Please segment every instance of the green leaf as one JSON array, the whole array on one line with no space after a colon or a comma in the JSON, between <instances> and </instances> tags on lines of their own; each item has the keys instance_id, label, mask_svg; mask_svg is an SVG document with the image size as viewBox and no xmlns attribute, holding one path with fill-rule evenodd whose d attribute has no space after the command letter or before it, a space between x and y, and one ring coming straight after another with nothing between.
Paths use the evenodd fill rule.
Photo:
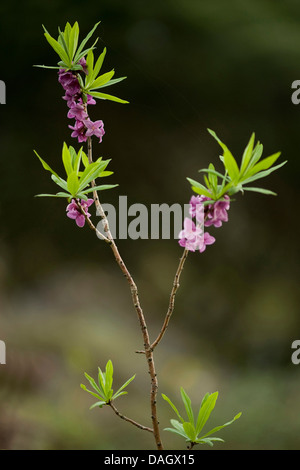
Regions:
<instances>
[{"instance_id":1,"label":"green leaf","mask_svg":"<svg viewBox=\"0 0 300 470\"><path fill-rule=\"evenodd\" d=\"M72 196L76 196L79 186L78 176L76 172L77 171L72 171L68 176L67 181L68 189Z\"/></svg>"},{"instance_id":2,"label":"green leaf","mask_svg":"<svg viewBox=\"0 0 300 470\"><path fill-rule=\"evenodd\" d=\"M103 394L106 399L105 392L105 373L104 375L100 367L98 367L98 377L99 387L103 390Z\"/></svg>"},{"instance_id":3,"label":"green leaf","mask_svg":"<svg viewBox=\"0 0 300 470\"><path fill-rule=\"evenodd\" d=\"M57 66L53 66L37 65L33 65L33 67L43 68L48 69L59 69L62 67Z\"/></svg>"},{"instance_id":4,"label":"green leaf","mask_svg":"<svg viewBox=\"0 0 300 470\"><path fill-rule=\"evenodd\" d=\"M171 419L170 421L172 425L181 435L187 439L188 439L188 436L185 431L183 426L184 422L182 423L174 419Z\"/></svg>"},{"instance_id":5,"label":"green leaf","mask_svg":"<svg viewBox=\"0 0 300 470\"><path fill-rule=\"evenodd\" d=\"M240 172L241 175L244 175L243 174L247 168L251 159L253 152L254 143L255 139L255 133L252 133L252 134L248 143L248 144L245 149L243 154Z\"/></svg>"},{"instance_id":6,"label":"green leaf","mask_svg":"<svg viewBox=\"0 0 300 470\"><path fill-rule=\"evenodd\" d=\"M105 380L105 391L107 397L110 391L111 391L113 380L113 365L111 360L109 360L106 365Z\"/></svg>"},{"instance_id":7,"label":"green leaf","mask_svg":"<svg viewBox=\"0 0 300 470\"><path fill-rule=\"evenodd\" d=\"M88 91L91 90L95 90L99 88L108 82L109 82L115 73L115 71L113 70L111 71L106 73L100 76L91 83L90 84L87 89Z\"/></svg>"},{"instance_id":8,"label":"green leaf","mask_svg":"<svg viewBox=\"0 0 300 470\"><path fill-rule=\"evenodd\" d=\"M67 54L62 46L48 33L45 33L44 35L51 46L59 56L68 66L69 68L71 65L70 60Z\"/></svg>"},{"instance_id":9,"label":"green leaf","mask_svg":"<svg viewBox=\"0 0 300 470\"><path fill-rule=\"evenodd\" d=\"M120 397L120 396L128 394L128 393L127 391L123 391L117 394L113 394L111 398L111 400L115 400L115 399Z\"/></svg>"},{"instance_id":10,"label":"green leaf","mask_svg":"<svg viewBox=\"0 0 300 470\"><path fill-rule=\"evenodd\" d=\"M248 169L252 168L257 161L261 158L263 151L263 145L259 142L258 141L253 151L250 162L249 161Z\"/></svg>"},{"instance_id":11,"label":"green leaf","mask_svg":"<svg viewBox=\"0 0 300 470\"><path fill-rule=\"evenodd\" d=\"M106 83L99 87L98 88L98 89L113 85L118 83L126 79L128 77L121 77L119 78L118 78L110 80Z\"/></svg>"},{"instance_id":12,"label":"green leaf","mask_svg":"<svg viewBox=\"0 0 300 470\"><path fill-rule=\"evenodd\" d=\"M93 50L89 50L89 51L86 58L86 64L88 72L88 73L85 77L85 89L87 89L92 80L93 71L94 59L94 55Z\"/></svg>"},{"instance_id":13,"label":"green leaf","mask_svg":"<svg viewBox=\"0 0 300 470\"><path fill-rule=\"evenodd\" d=\"M216 427L211 430L199 438L200 439L206 438L208 436L216 432L217 432L225 427L229 426L231 424L236 420L239 419L242 414L240 411L231 421L230 421L222 425ZM216 437L215 439L217 439Z\"/></svg>"},{"instance_id":14,"label":"green leaf","mask_svg":"<svg viewBox=\"0 0 300 470\"><path fill-rule=\"evenodd\" d=\"M194 425L194 416L191 404L191 400L190 398L182 387L181 386L180 392L181 390L181 395L187 414L189 420L192 425Z\"/></svg>"},{"instance_id":15,"label":"green leaf","mask_svg":"<svg viewBox=\"0 0 300 470\"><path fill-rule=\"evenodd\" d=\"M38 154L34 149L34 152L39 159L42 164L42 165L44 168L45 169L53 174L58 178L59 178L58 174L54 171L51 168Z\"/></svg>"},{"instance_id":16,"label":"green leaf","mask_svg":"<svg viewBox=\"0 0 300 470\"><path fill-rule=\"evenodd\" d=\"M96 78L100 71L104 61L105 55L106 57L106 52L107 52L106 48L104 48L102 53L99 56L95 64L95 66L91 75L91 80L93 80Z\"/></svg>"},{"instance_id":17,"label":"green leaf","mask_svg":"<svg viewBox=\"0 0 300 470\"><path fill-rule=\"evenodd\" d=\"M210 395L208 392L204 395L204 396L202 400L200 406L200 410L201 408L204 404Z\"/></svg>"},{"instance_id":18,"label":"green leaf","mask_svg":"<svg viewBox=\"0 0 300 470\"><path fill-rule=\"evenodd\" d=\"M169 403L169 404L178 417L182 422L183 424L184 422L184 420L180 415L176 407L168 397L164 394L162 394L162 398Z\"/></svg>"},{"instance_id":19,"label":"green leaf","mask_svg":"<svg viewBox=\"0 0 300 470\"><path fill-rule=\"evenodd\" d=\"M79 182L79 191L81 191L87 187L91 181L94 181L105 168L110 160L106 160L106 161L99 160L99 161L91 163L86 167L81 176Z\"/></svg>"},{"instance_id":20,"label":"green leaf","mask_svg":"<svg viewBox=\"0 0 300 470\"><path fill-rule=\"evenodd\" d=\"M228 174L233 182L233 183L237 183L239 179L239 169L237 164L233 156L229 150L225 151L223 155L224 159L224 163L225 167L228 172Z\"/></svg>"},{"instance_id":21,"label":"green leaf","mask_svg":"<svg viewBox=\"0 0 300 470\"><path fill-rule=\"evenodd\" d=\"M287 163L287 161L284 161L284 162L266 170L256 173L252 176L248 178L248 177L244 180L242 182L243 185L247 184L258 179L264 178L281 167Z\"/></svg>"},{"instance_id":22,"label":"green leaf","mask_svg":"<svg viewBox=\"0 0 300 470\"><path fill-rule=\"evenodd\" d=\"M275 162L279 157L281 154L281 152L278 152L262 160L253 166L247 173L247 178L252 176L257 173L263 170L268 170Z\"/></svg>"},{"instance_id":23,"label":"green leaf","mask_svg":"<svg viewBox=\"0 0 300 470\"><path fill-rule=\"evenodd\" d=\"M237 183L239 178L239 169L237 164L232 154L228 148L217 136L215 132L209 129L208 128L208 132L212 135L222 148L223 150L223 161L224 165L227 170L230 177L234 183Z\"/></svg>"},{"instance_id":24,"label":"green leaf","mask_svg":"<svg viewBox=\"0 0 300 470\"><path fill-rule=\"evenodd\" d=\"M86 392L87 392L94 397L99 399L101 400L103 398L97 393L93 392L87 388L86 387L85 385L81 384L80 383L80 387Z\"/></svg>"},{"instance_id":25,"label":"green leaf","mask_svg":"<svg viewBox=\"0 0 300 470\"><path fill-rule=\"evenodd\" d=\"M211 163L210 162L208 174L210 184L212 189L216 196L217 187L218 183L218 177L215 171L214 165Z\"/></svg>"},{"instance_id":26,"label":"green leaf","mask_svg":"<svg viewBox=\"0 0 300 470\"><path fill-rule=\"evenodd\" d=\"M64 166L67 176L69 176L74 170L72 164L72 160L70 152L68 147L66 143L63 144L62 158Z\"/></svg>"},{"instance_id":27,"label":"green leaf","mask_svg":"<svg viewBox=\"0 0 300 470\"><path fill-rule=\"evenodd\" d=\"M277 194L274 192L263 188L251 187L246 187L242 189L245 191L249 191L261 193L267 195L272 195L276 196Z\"/></svg>"},{"instance_id":28,"label":"green leaf","mask_svg":"<svg viewBox=\"0 0 300 470\"><path fill-rule=\"evenodd\" d=\"M98 392L99 392L100 395L103 395L103 390L101 390L97 384L94 379L85 372L84 374L86 378L89 382L92 387ZM103 396L102 397L103 399Z\"/></svg>"},{"instance_id":29,"label":"green leaf","mask_svg":"<svg viewBox=\"0 0 300 470\"><path fill-rule=\"evenodd\" d=\"M115 185L103 185L92 187L88 189L81 192L83 194L88 194L94 191L106 190L111 189L120 185L116 184L113 184Z\"/></svg>"},{"instance_id":30,"label":"green leaf","mask_svg":"<svg viewBox=\"0 0 300 470\"><path fill-rule=\"evenodd\" d=\"M65 42L68 44L67 48L69 51L69 41L71 29L71 26L69 22L67 22L65 26L64 32L63 34ZM59 30L60 32L60 29Z\"/></svg>"},{"instance_id":31,"label":"green leaf","mask_svg":"<svg viewBox=\"0 0 300 470\"><path fill-rule=\"evenodd\" d=\"M211 446L212 448L213 446L213 441L225 442L224 441L224 440L220 438L205 438L203 439L198 439L194 442L201 444L207 444Z\"/></svg>"},{"instance_id":32,"label":"green leaf","mask_svg":"<svg viewBox=\"0 0 300 470\"><path fill-rule=\"evenodd\" d=\"M73 26L70 32L69 39L69 54L71 61L72 61L77 48L78 43L79 31L79 26L77 21L76 21Z\"/></svg>"},{"instance_id":33,"label":"green leaf","mask_svg":"<svg viewBox=\"0 0 300 470\"><path fill-rule=\"evenodd\" d=\"M65 41L64 35L61 31L60 28L58 28L59 32L58 43L62 46L69 58L70 59L69 53L69 49L68 46Z\"/></svg>"},{"instance_id":34,"label":"green leaf","mask_svg":"<svg viewBox=\"0 0 300 470\"><path fill-rule=\"evenodd\" d=\"M102 408L104 404L105 406L106 404L106 402L104 401L99 401L90 406L89 410L90 408L90 410L96 407L98 407Z\"/></svg>"},{"instance_id":35,"label":"green leaf","mask_svg":"<svg viewBox=\"0 0 300 470\"><path fill-rule=\"evenodd\" d=\"M190 178L187 178L192 187L192 190L198 194L203 195L207 197L212 198L212 195L206 187L200 183Z\"/></svg>"},{"instance_id":36,"label":"green leaf","mask_svg":"<svg viewBox=\"0 0 300 470\"><path fill-rule=\"evenodd\" d=\"M117 97L111 95L98 92L90 91L89 94L94 97L100 99L113 101L124 104L129 103L128 101L121 99Z\"/></svg>"},{"instance_id":37,"label":"green leaf","mask_svg":"<svg viewBox=\"0 0 300 470\"><path fill-rule=\"evenodd\" d=\"M115 172L111 171L102 171L99 175L98 177L106 177L111 175Z\"/></svg>"},{"instance_id":38,"label":"green leaf","mask_svg":"<svg viewBox=\"0 0 300 470\"><path fill-rule=\"evenodd\" d=\"M207 397L204 402L201 406L198 415L196 427L196 435L198 435L201 431L208 419L211 413L215 406L216 401L218 397L218 392L214 392Z\"/></svg>"},{"instance_id":39,"label":"green leaf","mask_svg":"<svg viewBox=\"0 0 300 470\"><path fill-rule=\"evenodd\" d=\"M183 425L184 430L186 434L191 442L194 442L197 436L196 431L195 433L195 428L191 422L184 422Z\"/></svg>"},{"instance_id":40,"label":"green leaf","mask_svg":"<svg viewBox=\"0 0 300 470\"><path fill-rule=\"evenodd\" d=\"M224 179L229 182L231 180L227 177L227 173L223 174L210 167L211 168L207 168L198 170L198 172L205 172L209 174L215 175L217 178L218 176L223 179L222 180Z\"/></svg>"},{"instance_id":41,"label":"green leaf","mask_svg":"<svg viewBox=\"0 0 300 470\"><path fill-rule=\"evenodd\" d=\"M75 58L74 57L74 62L78 62L79 58L78 57L83 50L83 49L90 38L93 34L95 30L100 23L99 21L98 23L96 23L92 30L91 30L81 43L79 47L78 48Z\"/></svg>"},{"instance_id":42,"label":"green leaf","mask_svg":"<svg viewBox=\"0 0 300 470\"><path fill-rule=\"evenodd\" d=\"M112 398L115 399L122 394L126 393L128 392L123 392L124 388L126 388L129 384L135 377L137 375L135 375L133 376L124 383L117 391L113 396Z\"/></svg>"},{"instance_id":43,"label":"green leaf","mask_svg":"<svg viewBox=\"0 0 300 470\"><path fill-rule=\"evenodd\" d=\"M34 196L37 197L51 197L66 198L70 198L71 196L71 194L63 192L58 192L60 193L52 194L39 194Z\"/></svg>"},{"instance_id":44,"label":"green leaf","mask_svg":"<svg viewBox=\"0 0 300 470\"><path fill-rule=\"evenodd\" d=\"M172 428L164 428L164 431L168 431L179 435L182 437L184 437L187 441L188 439L188 437L184 431L183 427L182 426L182 431L178 430L180 429ZM171 421L174 426L173 422L177 420L171 420ZM179 424L181 424L178 421L176 422Z\"/></svg>"},{"instance_id":45,"label":"green leaf","mask_svg":"<svg viewBox=\"0 0 300 470\"><path fill-rule=\"evenodd\" d=\"M52 174L51 177L52 180L59 186L66 191L69 191L68 188L67 182L58 176L57 176L54 174Z\"/></svg>"}]
</instances>

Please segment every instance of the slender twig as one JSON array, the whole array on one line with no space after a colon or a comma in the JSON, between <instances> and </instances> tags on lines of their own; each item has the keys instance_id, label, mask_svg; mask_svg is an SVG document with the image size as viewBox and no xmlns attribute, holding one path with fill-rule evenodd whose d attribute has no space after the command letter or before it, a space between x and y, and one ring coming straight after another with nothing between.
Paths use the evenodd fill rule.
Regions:
<instances>
[{"instance_id":1,"label":"slender twig","mask_svg":"<svg viewBox=\"0 0 300 470\"><path fill-rule=\"evenodd\" d=\"M188 446L187 447L188 450L192 450L193 448L197 443L195 442L190 442Z\"/></svg>"},{"instance_id":2,"label":"slender twig","mask_svg":"<svg viewBox=\"0 0 300 470\"><path fill-rule=\"evenodd\" d=\"M172 314L174 310L176 293L180 285L180 277L183 270L184 264L186 259L188 255L188 250L184 249L183 253L180 259L178 267L174 278L172 290L170 296L169 304L165 319L163 325L159 334L155 341L151 345L152 351L156 347L161 340L165 333L169 323Z\"/></svg>"},{"instance_id":3,"label":"slender twig","mask_svg":"<svg viewBox=\"0 0 300 470\"><path fill-rule=\"evenodd\" d=\"M144 348L150 376L151 380L150 400L151 410L151 417L153 428L153 432L156 444L158 450L163 450L163 445L160 436L159 424L157 416L156 397L157 397L158 383L150 340L147 326L139 298L137 287L119 252L119 251L110 231L108 220L100 202L97 191L93 191L93 195L97 211L101 218L106 236L107 242L110 246L113 252L115 258L121 270L128 282L130 287L133 304L137 314L144 342ZM88 157L89 163L93 163L92 154L92 142L91 137L88 137ZM89 226L97 233L96 227L89 220ZM88 221L88 216L83 212L87 221ZM94 181L91 186L95 186Z\"/></svg>"},{"instance_id":4,"label":"slender twig","mask_svg":"<svg viewBox=\"0 0 300 470\"><path fill-rule=\"evenodd\" d=\"M110 406L117 416L126 421L132 424L142 430L144 430L153 433L153 429L148 427L144 426L120 413L117 409L113 404L114 403L110 402L107 404Z\"/></svg>"},{"instance_id":5,"label":"slender twig","mask_svg":"<svg viewBox=\"0 0 300 470\"><path fill-rule=\"evenodd\" d=\"M110 240L101 233L94 225L86 214L83 208L79 199L78 198L76 202L81 212L85 217L87 223L90 228L95 231L97 236L101 239L105 241L106 243L110 243Z\"/></svg>"}]
</instances>

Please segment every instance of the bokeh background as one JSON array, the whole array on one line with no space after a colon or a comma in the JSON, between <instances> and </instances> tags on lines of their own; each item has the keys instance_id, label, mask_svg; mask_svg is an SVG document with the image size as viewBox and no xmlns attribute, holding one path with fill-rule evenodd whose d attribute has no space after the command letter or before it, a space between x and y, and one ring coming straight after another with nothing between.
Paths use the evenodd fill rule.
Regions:
<instances>
[{"instance_id":1,"label":"bokeh background","mask_svg":"<svg viewBox=\"0 0 300 470\"><path fill-rule=\"evenodd\" d=\"M103 101L91 109L91 117L104 120L106 133L98 153L111 159L112 181L119 183L119 189L103 194L102 200L117 205L119 196L128 195L128 204L187 203L191 195L186 176L199 179L198 171L212 161L218 166L219 147L205 130L212 127L239 159L252 131L263 144L265 156L280 150L289 163L264 181L264 186L278 193L277 197L247 193L231 205L228 224L211 232L218 240L202 254L190 254L185 267L173 317L167 333L155 355L160 389L180 406L179 388L183 385L197 407L206 392L220 391L210 425L222 424L242 410L242 418L218 435L226 440L213 449L300 449L300 367L291 362L291 343L300 337L299 293L299 142L300 108L291 102L292 82L300 78L300 6L298 0L205 0L123 1L119 0L83 1L54 0L49 2L11 0L0 4L1 76L7 86L7 103L0 108L1 171L0 288L0 339L6 342L8 364L0 366L0 449L154 449L152 437L117 418L110 409L88 410L94 399L80 388L84 371L96 377L98 364L103 368L110 357L114 363L116 388L136 372L128 395L119 399L119 411L149 426L149 380L143 356L134 353L143 344L127 285L109 251L88 229L79 229L65 215L64 201L34 198L34 194L56 190L53 183L33 153L33 148L58 171L62 170L61 151L63 141L76 145L68 128L67 110L55 72L32 67L36 64L55 65L58 60L43 36L42 23L53 36L67 22L79 21L82 37L100 20L98 50L108 49L104 70L116 69L116 75L129 77L110 91L130 101L129 106ZM167 308L170 289L181 252L176 240L148 240L119 240L119 248L138 285L152 339L157 335ZM161 426L168 427L172 411L159 395L158 403ZM164 444L167 449L181 449L185 444L175 435L163 432Z\"/></svg>"}]
</instances>

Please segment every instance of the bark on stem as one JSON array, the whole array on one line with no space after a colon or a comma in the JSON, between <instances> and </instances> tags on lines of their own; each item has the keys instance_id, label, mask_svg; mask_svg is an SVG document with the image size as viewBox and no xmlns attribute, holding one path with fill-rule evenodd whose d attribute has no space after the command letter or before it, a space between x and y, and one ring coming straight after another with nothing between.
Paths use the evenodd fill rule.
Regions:
<instances>
[{"instance_id":1,"label":"bark on stem","mask_svg":"<svg viewBox=\"0 0 300 470\"><path fill-rule=\"evenodd\" d=\"M132 301L138 317L143 338L146 358L151 381L150 399L151 409L151 417L153 428L153 432L156 444L158 450L163 450L163 445L160 436L159 424L157 416L156 398L157 394L158 386L157 374L156 374L152 348L151 347L148 330L143 311L140 304L137 286L136 285L120 254L110 231L108 220L103 209L98 196L97 191L93 191L93 193L97 214L100 215L106 236L105 240L110 246L113 252L115 258L122 272L128 281L131 291ZM89 163L93 163L92 154L92 142L91 137L88 137L87 143L88 151L88 157ZM89 225L97 234L97 229L86 216ZM95 182L92 182L92 186L95 186Z\"/></svg>"},{"instance_id":2,"label":"bark on stem","mask_svg":"<svg viewBox=\"0 0 300 470\"><path fill-rule=\"evenodd\" d=\"M152 351L158 344L161 340L165 333L169 323L172 314L174 310L176 293L180 285L180 277L183 270L184 264L186 259L188 255L188 250L184 249L183 253L180 259L178 267L174 278L172 290L170 296L169 304L165 319L161 330L158 336L155 341L151 345Z\"/></svg>"}]
</instances>

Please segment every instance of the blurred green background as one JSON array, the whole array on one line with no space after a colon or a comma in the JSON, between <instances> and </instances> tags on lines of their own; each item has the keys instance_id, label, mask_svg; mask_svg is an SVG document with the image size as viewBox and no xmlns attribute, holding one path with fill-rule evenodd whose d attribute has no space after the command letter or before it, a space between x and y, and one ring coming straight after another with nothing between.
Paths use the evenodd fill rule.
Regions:
<instances>
[{"instance_id":1,"label":"blurred green background","mask_svg":"<svg viewBox=\"0 0 300 470\"><path fill-rule=\"evenodd\" d=\"M114 363L116 388L136 372L128 394L116 403L121 412L150 426L149 383L144 357L135 353L143 344L127 285L109 251L88 229L79 229L65 215L64 201L33 198L35 194L57 189L32 152L34 148L55 169L60 172L62 141L75 145L68 128L67 109L55 71L33 68L33 64L54 65L58 60L43 36L42 24L56 37L57 27L79 20L82 37L101 19L97 52L108 49L104 70L116 69L116 75L129 77L110 91L130 101L129 106L103 101L91 109L91 118L104 119L106 134L97 152L111 159L112 181L120 184L117 190L103 193L102 201L117 204L120 195L128 195L128 204L187 203L191 194L186 176L199 179L198 171L212 161L218 166L219 147L205 129L212 128L239 159L252 131L264 145L264 156L280 150L289 163L262 184L279 194L275 197L247 193L231 205L228 224L209 232L218 239L204 254L190 254L185 267L173 317L167 333L155 354L160 390L179 404L179 388L183 385L197 407L206 391L220 393L210 424L221 425L242 410L242 418L218 435L226 440L213 449L300 449L300 367L291 363L291 343L300 336L299 293L299 142L300 108L291 102L291 83L300 78L300 6L298 0L233 0L137 1L105 0L101 2L56 0L49 2L11 0L0 5L1 75L7 86L7 104L0 108L1 131L0 338L6 342L8 364L0 366L0 449L154 449L152 437L117 418L110 409L88 410L94 399L80 388L84 371L96 377L98 364L103 368L110 357ZM119 248L138 285L151 337L156 337L167 308L170 291L181 250L175 240L119 240ZM159 395L158 403L161 426L167 427L173 412ZM165 449L180 449L185 445L176 435L162 432Z\"/></svg>"}]
</instances>

